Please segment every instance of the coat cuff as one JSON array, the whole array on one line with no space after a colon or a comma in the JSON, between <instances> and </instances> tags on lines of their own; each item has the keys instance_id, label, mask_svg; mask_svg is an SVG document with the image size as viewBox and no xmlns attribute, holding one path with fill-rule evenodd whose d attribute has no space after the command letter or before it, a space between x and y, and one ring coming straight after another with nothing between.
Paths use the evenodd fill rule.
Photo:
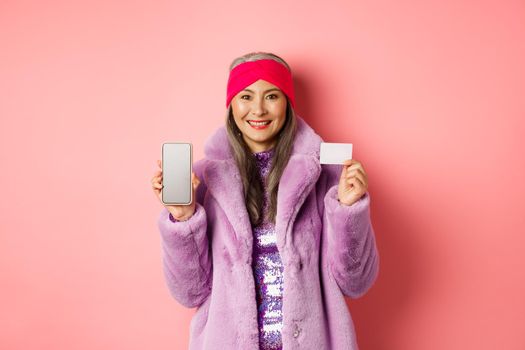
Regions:
<instances>
[{"instance_id":1,"label":"coat cuff","mask_svg":"<svg viewBox=\"0 0 525 350\"><path fill-rule=\"evenodd\" d=\"M206 225L206 215L204 207L199 203L197 201L195 211L191 217L184 221L180 221L175 219L171 220L171 213L164 206L158 220L158 224L162 238L168 241L182 237L186 238L190 237L201 229L203 225Z\"/></svg>"},{"instance_id":2,"label":"coat cuff","mask_svg":"<svg viewBox=\"0 0 525 350\"><path fill-rule=\"evenodd\" d=\"M338 186L334 184L327 192L325 196L325 207L327 211L327 214L332 215L338 217L343 217L346 219L344 223L346 223L351 216L356 218L354 220L359 220L359 218L365 216L366 218L369 214L369 209L370 199L369 192L365 192L365 194L358 200L349 206L341 203L338 199Z\"/></svg>"}]
</instances>

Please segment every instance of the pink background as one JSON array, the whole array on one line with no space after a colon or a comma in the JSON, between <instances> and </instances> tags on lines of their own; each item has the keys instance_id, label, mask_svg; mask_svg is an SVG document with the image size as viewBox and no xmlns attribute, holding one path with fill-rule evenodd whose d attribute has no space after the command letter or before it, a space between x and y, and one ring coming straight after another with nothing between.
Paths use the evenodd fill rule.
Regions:
<instances>
[{"instance_id":1,"label":"pink background","mask_svg":"<svg viewBox=\"0 0 525 350\"><path fill-rule=\"evenodd\" d=\"M355 322L360 349L525 349L525 260L524 256L525 140L525 3L521 1L344 1L319 2L305 1L226 2L126 1L1 1L0 5L0 154L1 158L0 233L0 349L186 349L192 309L186 309L171 298L162 276L160 242L156 221L162 206L149 185L163 141L186 140L194 143L194 158L202 158L205 139L223 123L227 69L233 58L251 51L270 51L282 56L294 69L298 111L327 142L354 142L354 158L360 160L369 175L372 213L381 259L379 280L365 297L347 301Z\"/></svg>"}]
</instances>

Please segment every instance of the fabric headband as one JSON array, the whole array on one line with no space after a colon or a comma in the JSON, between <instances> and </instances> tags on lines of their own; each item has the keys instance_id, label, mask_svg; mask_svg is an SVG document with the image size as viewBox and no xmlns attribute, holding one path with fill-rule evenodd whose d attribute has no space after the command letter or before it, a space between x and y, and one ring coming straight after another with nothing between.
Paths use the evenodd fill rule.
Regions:
<instances>
[{"instance_id":1,"label":"fabric headband","mask_svg":"<svg viewBox=\"0 0 525 350\"><path fill-rule=\"evenodd\" d=\"M265 59L261 60L245 62L238 65L230 71L227 87L227 92L226 107L228 108L230 103L234 96L248 86L260 79L264 80L275 85L285 93L293 107L295 107L295 101L293 83L291 72L282 64L272 59Z\"/></svg>"}]
</instances>

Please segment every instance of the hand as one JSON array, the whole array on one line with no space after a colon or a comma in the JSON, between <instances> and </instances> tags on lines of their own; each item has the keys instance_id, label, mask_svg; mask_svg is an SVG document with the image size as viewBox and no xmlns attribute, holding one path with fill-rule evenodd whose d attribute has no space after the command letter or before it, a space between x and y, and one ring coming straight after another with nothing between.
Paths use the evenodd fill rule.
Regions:
<instances>
[{"instance_id":1,"label":"hand","mask_svg":"<svg viewBox=\"0 0 525 350\"><path fill-rule=\"evenodd\" d=\"M345 205L351 205L357 201L366 193L368 186L368 182L367 175L360 162L354 159L346 159L343 164L343 168L338 187L338 198L339 202Z\"/></svg>"},{"instance_id":2,"label":"hand","mask_svg":"<svg viewBox=\"0 0 525 350\"><path fill-rule=\"evenodd\" d=\"M167 205L162 202L161 190L163 186L162 181L163 181L162 172L162 164L161 160L156 160L159 167L159 170L154 173L154 176L151 181L153 189L156 195L164 206L165 206L175 219L182 221L189 219L194 213L196 208L195 193L200 183L199 178L192 171L192 203L189 205Z\"/></svg>"}]
</instances>

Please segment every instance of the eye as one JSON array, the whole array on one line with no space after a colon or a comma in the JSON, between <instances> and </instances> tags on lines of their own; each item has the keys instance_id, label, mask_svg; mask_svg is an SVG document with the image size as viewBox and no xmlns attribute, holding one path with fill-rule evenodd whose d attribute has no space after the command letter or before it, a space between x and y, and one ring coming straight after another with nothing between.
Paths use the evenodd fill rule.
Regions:
<instances>
[{"instance_id":1,"label":"eye","mask_svg":"<svg viewBox=\"0 0 525 350\"><path fill-rule=\"evenodd\" d=\"M275 96L273 97L278 98L278 95L274 94L271 94L267 96Z\"/></svg>"},{"instance_id":2,"label":"eye","mask_svg":"<svg viewBox=\"0 0 525 350\"><path fill-rule=\"evenodd\" d=\"M247 95L243 95L239 98L242 99L246 99L243 97L248 97L248 98L251 96Z\"/></svg>"}]
</instances>

